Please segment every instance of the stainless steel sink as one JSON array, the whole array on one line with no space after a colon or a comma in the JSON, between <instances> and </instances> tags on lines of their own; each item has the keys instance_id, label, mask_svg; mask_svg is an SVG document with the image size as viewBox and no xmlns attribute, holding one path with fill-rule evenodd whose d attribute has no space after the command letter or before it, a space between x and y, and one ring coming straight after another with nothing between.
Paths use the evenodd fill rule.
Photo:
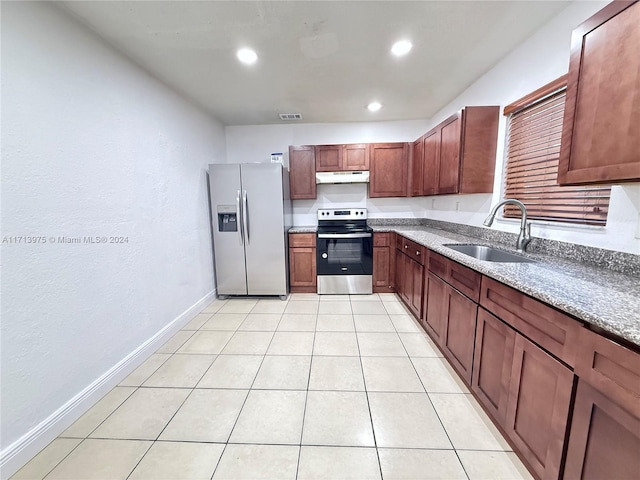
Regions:
<instances>
[{"instance_id":1,"label":"stainless steel sink","mask_svg":"<svg viewBox=\"0 0 640 480\"><path fill-rule=\"evenodd\" d=\"M520 255L511 253L506 251L487 246L479 245L472 245L468 244L464 245L456 244L444 244L443 246L450 248L459 252L483 261L496 262L523 263L531 263L534 261Z\"/></svg>"}]
</instances>

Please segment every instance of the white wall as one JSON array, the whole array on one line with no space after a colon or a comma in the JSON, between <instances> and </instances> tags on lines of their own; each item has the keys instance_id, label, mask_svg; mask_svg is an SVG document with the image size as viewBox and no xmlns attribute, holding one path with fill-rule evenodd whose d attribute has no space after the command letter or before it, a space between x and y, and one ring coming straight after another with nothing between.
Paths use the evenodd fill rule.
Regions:
<instances>
[{"instance_id":1,"label":"white wall","mask_svg":"<svg viewBox=\"0 0 640 480\"><path fill-rule=\"evenodd\" d=\"M2 237L24 235L45 237L47 244L2 244L2 319L1 356L2 448L8 447L181 314L214 290L206 174L206 164L226 159L223 126L147 74L50 4L2 1ZM53 244L59 236L127 236L126 244Z\"/></svg>"},{"instance_id":2,"label":"white wall","mask_svg":"<svg viewBox=\"0 0 640 480\"><path fill-rule=\"evenodd\" d=\"M290 144L354 143L376 141L412 141L465 105L506 105L523 96L565 73L568 68L571 30L604 6L609 1L587 1L579 0L574 2L491 69L428 121L332 124L245 126L226 127L228 162L265 161L272 151L285 151ZM497 203L501 197L505 130L505 120L502 116L500 120L494 194L456 195L409 199L366 199L364 186L320 186L317 201L294 201L294 221L295 225L314 224L314 209L328 206L333 202L348 205L369 207L372 217L425 217L480 226L493 204ZM640 253L640 185L613 186L607 227L561 226L533 222L532 234L537 236L632 253ZM492 228L518 232L519 220L497 220Z\"/></svg>"}]
</instances>

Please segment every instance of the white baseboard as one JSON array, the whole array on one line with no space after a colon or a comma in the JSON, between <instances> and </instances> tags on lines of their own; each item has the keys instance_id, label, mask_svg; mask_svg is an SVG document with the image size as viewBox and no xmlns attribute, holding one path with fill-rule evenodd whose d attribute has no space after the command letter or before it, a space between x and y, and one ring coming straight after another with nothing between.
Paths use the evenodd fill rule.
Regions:
<instances>
[{"instance_id":1,"label":"white baseboard","mask_svg":"<svg viewBox=\"0 0 640 480\"><path fill-rule=\"evenodd\" d=\"M110 390L117 385L141 364L176 332L185 325L208 304L215 299L216 293L214 289L164 327L54 412L47 418L13 443L0 452L0 479L6 480L18 470L74 422Z\"/></svg>"}]
</instances>

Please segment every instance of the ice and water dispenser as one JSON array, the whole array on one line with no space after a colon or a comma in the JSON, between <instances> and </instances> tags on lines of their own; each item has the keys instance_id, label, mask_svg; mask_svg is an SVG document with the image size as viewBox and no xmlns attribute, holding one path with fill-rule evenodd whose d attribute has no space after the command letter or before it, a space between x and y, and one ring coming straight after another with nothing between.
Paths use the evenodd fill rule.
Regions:
<instances>
[{"instance_id":1,"label":"ice and water dispenser","mask_svg":"<svg viewBox=\"0 0 640 480\"><path fill-rule=\"evenodd\" d=\"M235 205L217 205L218 224L218 228L220 232L238 232L237 221L237 211Z\"/></svg>"}]
</instances>

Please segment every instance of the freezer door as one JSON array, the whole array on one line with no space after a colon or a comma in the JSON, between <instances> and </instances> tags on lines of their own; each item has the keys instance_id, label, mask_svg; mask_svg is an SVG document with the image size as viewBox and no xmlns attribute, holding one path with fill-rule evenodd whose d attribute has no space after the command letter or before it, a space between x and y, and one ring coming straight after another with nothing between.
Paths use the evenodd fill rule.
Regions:
<instances>
[{"instance_id":1,"label":"freezer door","mask_svg":"<svg viewBox=\"0 0 640 480\"><path fill-rule=\"evenodd\" d=\"M242 175L245 235L245 244L248 293L252 295L287 295L287 283L284 214L283 185L283 173L281 164L241 164Z\"/></svg>"},{"instance_id":2,"label":"freezer door","mask_svg":"<svg viewBox=\"0 0 640 480\"><path fill-rule=\"evenodd\" d=\"M214 164L209 166L209 175L214 243L214 250L217 290L218 295L246 295L247 291L245 254L242 227L242 214L241 205L242 189L239 165Z\"/></svg>"}]
</instances>

